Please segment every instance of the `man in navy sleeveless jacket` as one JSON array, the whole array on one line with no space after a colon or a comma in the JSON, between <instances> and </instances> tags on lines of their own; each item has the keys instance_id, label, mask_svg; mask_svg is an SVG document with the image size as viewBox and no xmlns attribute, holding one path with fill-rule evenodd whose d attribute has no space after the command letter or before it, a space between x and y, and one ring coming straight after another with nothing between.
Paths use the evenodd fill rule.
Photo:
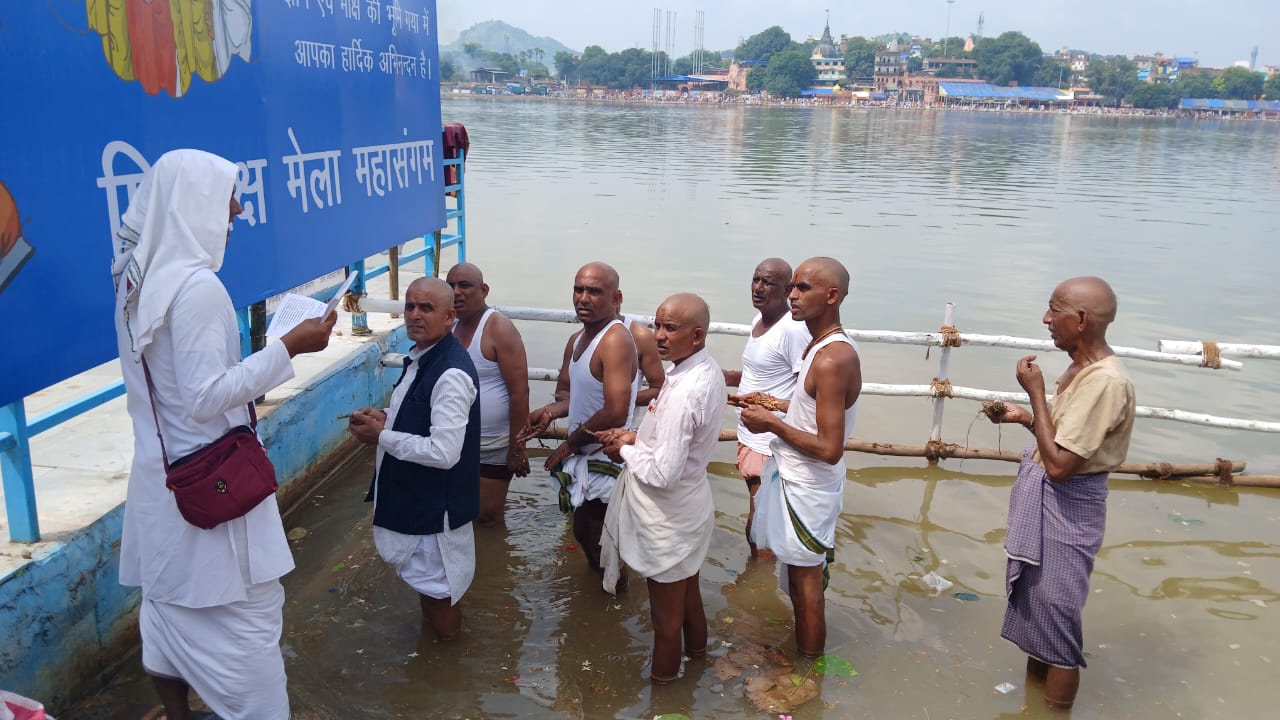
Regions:
<instances>
[{"instance_id":1,"label":"man in navy sleeveless jacket","mask_svg":"<svg viewBox=\"0 0 1280 720\"><path fill-rule=\"evenodd\" d=\"M461 631L461 616L457 604L475 576L475 548L472 522L479 512L479 411L477 374L472 359L451 332L455 317L452 288L439 278L419 278L407 288L404 313L406 334L415 344L386 411L366 407L351 415L349 430L360 442L377 447L376 474L367 501L374 501L374 538L379 554L419 594L424 620L441 640L450 639Z\"/></svg>"}]
</instances>

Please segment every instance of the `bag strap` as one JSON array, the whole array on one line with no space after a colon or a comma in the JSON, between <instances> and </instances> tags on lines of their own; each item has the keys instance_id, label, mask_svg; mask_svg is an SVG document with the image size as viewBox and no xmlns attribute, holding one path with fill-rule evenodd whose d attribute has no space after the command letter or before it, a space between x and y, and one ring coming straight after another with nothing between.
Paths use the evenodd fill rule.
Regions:
<instances>
[{"instance_id":1,"label":"bag strap","mask_svg":"<svg viewBox=\"0 0 1280 720\"><path fill-rule=\"evenodd\" d=\"M148 394L157 431L157 435L162 449L162 458L167 476L170 469L170 465L167 455L167 451L160 428L154 396L154 384L144 355L141 359L148 390ZM247 405L251 421L251 429L256 433L257 418L255 405L251 400Z\"/></svg>"}]
</instances>

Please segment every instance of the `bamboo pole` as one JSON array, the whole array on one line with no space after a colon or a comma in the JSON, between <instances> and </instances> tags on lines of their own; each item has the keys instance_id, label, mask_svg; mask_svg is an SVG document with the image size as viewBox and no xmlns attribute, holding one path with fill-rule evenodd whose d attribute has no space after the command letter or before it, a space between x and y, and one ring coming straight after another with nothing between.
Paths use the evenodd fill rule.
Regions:
<instances>
[{"instance_id":1,"label":"bamboo pole","mask_svg":"<svg viewBox=\"0 0 1280 720\"><path fill-rule=\"evenodd\" d=\"M946 339L942 332L912 332L846 329L846 333L854 340L860 342L944 347ZM961 333L962 345L1009 348L1039 352L1060 352L1051 341L1013 336ZM1117 356L1140 360L1200 367L1203 360L1199 355L1165 353L1130 347L1111 346ZM511 319L567 323L577 323L574 311L510 306L496 306L497 310ZM708 333L747 337L751 330L749 325L734 323L711 322ZM1223 359L1220 368L1238 371L1244 367L1239 361ZM652 326L653 318L649 316L627 314L627 316Z\"/></svg>"},{"instance_id":2,"label":"bamboo pole","mask_svg":"<svg viewBox=\"0 0 1280 720\"><path fill-rule=\"evenodd\" d=\"M1260 359L1280 360L1280 345L1267 345L1236 343L1217 343L1218 351L1222 357L1242 357ZM1159 350L1162 352L1203 356L1204 352L1203 342L1196 341L1159 340Z\"/></svg>"},{"instance_id":3,"label":"bamboo pole","mask_svg":"<svg viewBox=\"0 0 1280 720\"><path fill-rule=\"evenodd\" d=\"M941 441L945 397L941 392L932 391L933 415L929 441L934 444ZM944 344L940 352L938 373L935 383L948 383L948 377L951 348L950 344ZM948 328L954 327L954 303L949 302L945 305L943 327Z\"/></svg>"},{"instance_id":4,"label":"bamboo pole","mask_svg":"<svg viewBox=\"0 0 1280 720\"><path fill-rule=\"evenodd\" d=\"M1135 463L1124 463L1112 473L1135 475L1149 479L1186 481L1206 484L1228 484L1240 486L1280 488L1280 476L1241 474L1248 464L1243 461L1230 461L1230 482L1223 483L1218 474L1221 468L1218 463L1205 464ZM897 457L937 457L929 445L908 445L850 439L845 444L845 451ZM941 459L970 459L1002 461L1016 463L1021 461L1022 453L989 448L970 448L944 444L941 448ZM562 440L565 436L564 428L550 427L540 437L547 439ZM722 429L718 440L724 442L737 442L736 429Z\"/></svg>"}]
</instances>

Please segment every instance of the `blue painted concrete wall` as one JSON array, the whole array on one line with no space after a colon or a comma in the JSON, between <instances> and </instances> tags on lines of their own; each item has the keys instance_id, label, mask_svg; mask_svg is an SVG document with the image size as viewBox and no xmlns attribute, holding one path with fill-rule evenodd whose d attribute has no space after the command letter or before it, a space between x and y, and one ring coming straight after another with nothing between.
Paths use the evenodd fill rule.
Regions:
<instances>
[{"instance_id":1,"label":"blue painted concrete wall","mask_svg":"<svg viewBox=\"0 0 1280 720\"><path fill-rule=\"evenodd\" d=\"M39 699L52 709L96 688L101 673L137 645L136 616L140 593L118 584L119 547L123 516L123 503L63 543L42 546L30 562L0 580L0 688ZM263 408L260 430L279 477L283 507L305 496L327 470L343 460L351 448L346 427L336 416L366 405L382 407L400 370L382 368L378 361L383 353L408 346L401 327L349 358L347 362L274 408Z\"/></svg>"}]
</instances>

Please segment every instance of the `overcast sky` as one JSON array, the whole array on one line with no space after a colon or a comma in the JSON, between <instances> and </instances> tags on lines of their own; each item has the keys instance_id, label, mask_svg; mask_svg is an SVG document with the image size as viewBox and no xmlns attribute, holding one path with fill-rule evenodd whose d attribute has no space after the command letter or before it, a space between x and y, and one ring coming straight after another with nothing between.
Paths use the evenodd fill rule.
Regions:
<instances>
[{"instance_id":1,"label":"overcast sky","mask_svg":"<svg viewBox=\"0 0 1280 720\"><path fill-rule=\"evenodd\" d=\"M441 44L454 40L460 31L482 20L501 19L534 35L550 36L575 49L598 43L608 51L652 46L654 7L677 12L675 53L685 55L693 48L695 10L705 13L705 48L719 50L734 48L741 39L772 25L780 25L797 40L821 33L827 8L831 8L831 30L836 39L840 34L873 36L890 32L907 32L940 39L947 27L947 0L899 0L895 2L836 3L831 0L665 0L646 3L622 0L437 0ZM1159 51L1167 55L1198 56L1204 66L1223 67L1248 58L1254 45L1260 46L1257 66L1280 63L1280 0L956 0L951 8L950 33L959 37L976 32L979 12L985 12L985 35L992 36L1011 30L1021 30L1049 52L1065 46L1106 54L1149 54Z\"/></svg>"}]
</instances>

